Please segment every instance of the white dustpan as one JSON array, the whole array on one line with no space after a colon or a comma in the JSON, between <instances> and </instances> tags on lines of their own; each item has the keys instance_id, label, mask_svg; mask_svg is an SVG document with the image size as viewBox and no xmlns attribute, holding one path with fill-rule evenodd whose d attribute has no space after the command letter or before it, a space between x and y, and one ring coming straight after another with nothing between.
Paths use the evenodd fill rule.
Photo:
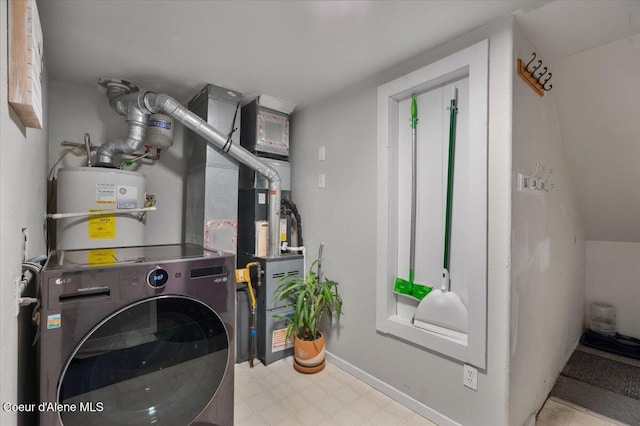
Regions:
<instances>
[{"instance_id":1,"label":"white dustpan","mask_svg":"<svg viewBox=\"0 0 640 426\"><path fill-rule=\"evenodd\" d=\"M468 324L468 314L466 306L457 294L449 291L449 274L447 269L443 269L443 278L441 288L432 290L427 296L421 300L417 308L413 323L417 327L460 338L459 333L467 334ZM448 329L458 333L447 333Z\"/></svg>"},{"instance_id":2,"label":"white dustpan","mask_svg":"<svg viewBox=\"0 0 640 426\"><path fill-rule=\"evenodd\" d=\"M453 195L454 159L455 155L455 130L457 106L457 90L454 86L450 106L450 122L447 189L444 236L444 253L442 286L440 290L434 289L421 300L417 308L413 323L417 327L425 329L461 340L465 340L468 327L468 315L466 307L458 295L450 291L449 266L450 248L451 218Z\"/></svg>"}]
</instances>

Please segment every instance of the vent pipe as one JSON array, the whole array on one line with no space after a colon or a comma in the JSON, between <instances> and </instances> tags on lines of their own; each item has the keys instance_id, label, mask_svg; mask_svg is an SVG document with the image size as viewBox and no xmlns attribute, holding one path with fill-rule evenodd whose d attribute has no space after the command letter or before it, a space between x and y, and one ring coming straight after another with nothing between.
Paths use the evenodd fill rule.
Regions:
<instances>
[{"instance_id":1,"label":"vent pipe","mask_svg":"<svg viewBox=\"0 0 640 426\"><path fill-rule=\"evenodd\" d=\"M113 166L114 154L134 152L142 146L149 114L162 113L174 118L186 127L202 137L213 146L220 149L241 163L264 176L269 182L268 199L269 246L268 257L278 257L280 253L279 217L281 200L280 185L280 178L276 170L248 151L241 146L228 143L228 137L210 125L173 98L165 94L157 94L153 92L139 92L136 86L125 80L106 78L100 78L97 83L106 88L110 105L117 113L126 117L129 127L127 139L110 141L102 145L98 151L98 164Z\"/></svg>"},{"instance_id":2,"label":"vent pipe","mask_svg":"<svg viewBox=\"0 0 640 426\"><path fill-rule=\"evenodd\" d=\"M125 139L118 139L109 141L101 145L97 151L96 165L102 167L116 167L114 163L115 156L121 154L130 154L139 151L143 144L145 134L149 116L149 113L140 105L133 102L123 102L124 97L133 92L137 92L138 88L128 81L116 79L103 79L98 80L99 84L107 90L107 95L111 107L119 114L125 117L128 125L128 132Z\"/></svg>"}]
</instances>

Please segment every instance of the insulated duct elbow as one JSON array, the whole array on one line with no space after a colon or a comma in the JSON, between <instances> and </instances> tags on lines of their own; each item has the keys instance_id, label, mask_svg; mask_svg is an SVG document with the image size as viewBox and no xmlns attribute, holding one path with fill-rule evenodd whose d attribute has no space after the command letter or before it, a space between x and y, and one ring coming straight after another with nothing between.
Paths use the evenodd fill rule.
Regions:
<instances>
[{"instance_id":1,"label":"insulated duct elbow","mask_svg":"<svg viewBox=\"0 0 640 426\"><path fill-rule=\"evenodd\" d=\"M128 132L126 138L108 141L100 146L97 152L96 165L104 167L115 167L114 161L116 155L123 154L130 154L139 150L143 146L146 129L148 123L149 113L144 103L144 93L139 93L139 88L130 82L123 80L111 78L100 78L97 83L106 89L106 93L110 106L120 115L125 116L128 126Z\"/></svg>"},{"instance_id":2,"label":"insulated duct elbow","mask_svg":"<svg viewBox=\"0 0 640 426\"><path fill-rule=\"evenodd\" d=\"M111 108L120 115L127 118L132 108L141 111L146 112L146 108L144 104L144 99L145 93L140 93L138 87L134 84L128 81L114 78L103 78L98 78L98 85L104 88Z\"/></svg>"},{"instance_id":3,"label":"insulated duct elbow","mask_svg":"<svg viewBox=\"0 0 640 426\"><path fill-rule=\"evenodd\" d=\"M126 138L109 141L103 144L98 148L96 161L98 166L115 167L114 160L116 155L133 153L139 150L143 145L149 114L131 105L128 108L127 116L128 132Z\"/></svg>"}]
</instances>

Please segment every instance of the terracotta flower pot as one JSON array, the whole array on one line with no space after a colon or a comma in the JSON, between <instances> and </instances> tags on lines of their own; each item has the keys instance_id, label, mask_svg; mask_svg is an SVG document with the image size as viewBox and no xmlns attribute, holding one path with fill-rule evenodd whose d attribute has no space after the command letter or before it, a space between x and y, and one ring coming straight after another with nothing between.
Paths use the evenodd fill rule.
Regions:
<instances>
[{"instance_id":1,"label":"terracotta flower pot","mask_svg":"<svg viewBox=\"0 0 640 426\"><path fill-rule=\"evenodd\" d=\"M319 332L319 338L313 341L302 340L295 336L294 341L294 367L297 371L305 373L314 373L322 370L325 365L325 344L323 335Z\"/></svg>"}]
</instances>

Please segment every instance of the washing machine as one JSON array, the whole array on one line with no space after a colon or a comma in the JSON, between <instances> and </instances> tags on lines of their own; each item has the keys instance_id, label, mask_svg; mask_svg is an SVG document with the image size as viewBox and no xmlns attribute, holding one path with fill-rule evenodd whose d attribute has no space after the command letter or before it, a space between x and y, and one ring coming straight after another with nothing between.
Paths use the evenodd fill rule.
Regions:
<instances>
[{"instance_id":1,"label":"washing machine","mask_svg":"<svg viewBox=\"0 0 640 426\"><path fill-rule=\"evenodd\" d=\"M235 258L233 254L207 250L195 245L181 244L107 249L55 251L51 254L41 274L41 310L39 346L40 394L40 426L131 425L227 425L233 425L234 387Z\"/></svg>"}]
</instances>

